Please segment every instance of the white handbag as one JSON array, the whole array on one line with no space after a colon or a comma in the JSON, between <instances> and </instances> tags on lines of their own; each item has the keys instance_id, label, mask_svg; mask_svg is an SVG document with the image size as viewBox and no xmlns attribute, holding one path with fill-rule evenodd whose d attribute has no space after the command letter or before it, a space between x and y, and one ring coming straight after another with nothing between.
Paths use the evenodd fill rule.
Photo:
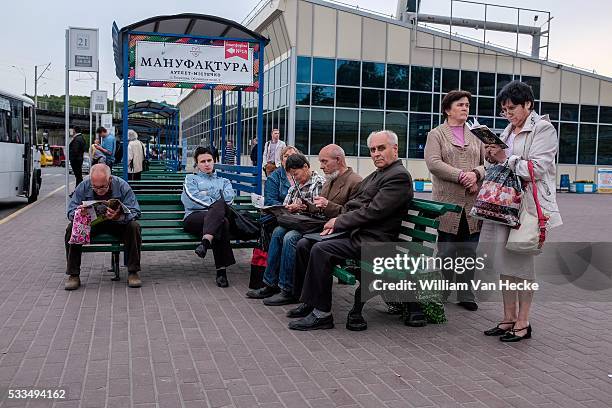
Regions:
<instances>
[{"instance_id":1,"label":"white handbag","mask_svg":"<svg viewBox=\"0 0 612 408\"><path fill-rule=\"evenodd\" d=\"M528 160L528 166L531 182L524 190L519 217L520 226L516 229L511 229L508 238L506 245L507 250L518 253L536 255L542 253L542 248L546 238L546 225L548 218L543 213L538 199L536 182L532 162ZM532 190L530 195L528 190Z\"/></svg>"}]
</instances>

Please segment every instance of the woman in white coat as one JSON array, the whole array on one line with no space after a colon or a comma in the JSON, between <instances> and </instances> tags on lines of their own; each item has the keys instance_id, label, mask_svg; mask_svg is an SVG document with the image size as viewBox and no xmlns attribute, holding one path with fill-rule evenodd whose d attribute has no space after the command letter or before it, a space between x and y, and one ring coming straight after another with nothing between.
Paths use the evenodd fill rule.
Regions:
<instances>
[{"instance_id":1,"label":"woman in white coat","mask_svg":"<svg viewBox=\"0 0 612 408\"><path fill-rule=\"evenodd\" d=\"M546 225L547 229L559 226L562 222L556 201L556 172L555 157L558 147L557 132L547 117L543 117L534 112L534 95L530 86L519 81L512 81L503 88L497 97L498 106L501 106L503 116L510 122L500 137L510 147L503 149L497 145L486 145L486 160L490 163L507 163L524 184L531 181L527 162L532 161L538 194L538 199L544 214L548 219ZM534 255L514 253L505 248L511 227L484 220L479 242L485 247L490 243L494 243L493 248L494 253L489 253L488 258L492 265L494 271L499 272L501 281L521 283L535 281ZM501 336L500 340L507 342L514 342L530 338L532 330L529 321L529 314L534 292L530 290L502 290L504 311L504 318L496 327L485 331L486 336Z\"/></svg>"},{"instance_id":2,"label":"woman in white coat","mask_svg":"<svg viewBox=\"0 0 612 408\"><path fill-rule=\"evenodd\" d=\"M134 130L130 129L128 131L128 180L140 180L143 169L143 165L145 158L145 147L143 143L138 140L138 134Z\"/></svg>"}]
</instances>

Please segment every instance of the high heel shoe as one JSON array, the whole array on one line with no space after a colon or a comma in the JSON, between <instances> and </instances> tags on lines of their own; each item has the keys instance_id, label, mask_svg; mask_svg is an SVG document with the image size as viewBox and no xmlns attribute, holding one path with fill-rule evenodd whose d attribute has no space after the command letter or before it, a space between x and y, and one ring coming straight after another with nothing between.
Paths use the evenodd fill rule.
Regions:
<instances>
[{"instance_id":1,"label":"high heel shoe","mask_svg":"<svg viewBox=\"0 0 612 408\"><path fill-rule=\"evenodd\" d=\"M514 327L515 322L500 322L497 326L491 329L484 331L484 335L487 336L500 336L504 335L510 330ZM508 329L501 329L500 326L505 324L511 324L512 326Z\"/></svg>"},{"instance_id":2,"label":"high heel shoe","mask_svg":"<svg viewBox=\"0 0 612 408\"><path fill-rule=\"evenodd\" d=\"M500 341L505 342L517 342L522 340L531 338L531 336L532 330L530 325L520 329L512 329L507 332L501 337L500 336ZM526 330L526 334L522 336L517 335L516 333L524 331Z\"/></svg>"}]
</instances>

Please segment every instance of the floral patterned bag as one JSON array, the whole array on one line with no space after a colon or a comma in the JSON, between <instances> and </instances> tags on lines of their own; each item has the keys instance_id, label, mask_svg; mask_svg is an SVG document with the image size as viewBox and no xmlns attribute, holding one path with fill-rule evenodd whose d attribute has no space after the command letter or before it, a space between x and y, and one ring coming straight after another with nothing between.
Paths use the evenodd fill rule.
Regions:
<instances>
[{"instance_id":1,"label":"floral patterned bag","mask_svg":"<svg viewBox=\"0 0 612 408\"><path fill-rule=\"evenodd\" d=\"M513 171L505 164L496 164L487 168L482 186L475 201L474 205L470 212L470 216L479 219L487 220L506 225L514 228L520 226L519 215L522 197L522 187L519 179Z\"/></svg>"},{"instance_id":2,"label":"floral patterned bag","mask_svg":"<svg viewBox=\"0 0 612 408\"><path fill-rule=\"evenodd\" d=\"M71 238L70 236L69 244L85 245L90 243L91 235L92 211L87 207L80 207L75 210L72 225Z\"/></svg>"}]
</instances>

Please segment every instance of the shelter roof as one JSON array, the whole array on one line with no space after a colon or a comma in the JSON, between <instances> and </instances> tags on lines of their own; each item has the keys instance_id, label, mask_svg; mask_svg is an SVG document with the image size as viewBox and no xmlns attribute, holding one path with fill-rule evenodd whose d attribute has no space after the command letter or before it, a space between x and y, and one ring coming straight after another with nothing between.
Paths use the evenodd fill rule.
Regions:
<instances>
[{"instance_id":1,"label":"shelter roof","mask_svg":"<svg viewBox=\"0 0 612 408\"><path fill-rule=\"evenodd\" d=\"M265 41L266 45L270 40L232 20L227 19L216 16L192 13L184 13L182 14L158 16L149 18L129 25L119 29L115 21L113 24L113 47L116 73L119 78L123 80L123 56L121 46L123 40L123 36L130 31L147 32L165 34L177 34L189 36L223 37Z\"/></svg>"},{"instance_id":2,"label":"shelter roof","mask_svg":"<svg viewBox=\"0 0 612 408\"><path fill-rule=\"evenodd\" d=\"M154 113L162 117L167 118L177 114L179 109L163 103L151 101L142 101L128 105L128 115L135 113L148 113L146 112Z\"/></svg>"}]
</instances>

